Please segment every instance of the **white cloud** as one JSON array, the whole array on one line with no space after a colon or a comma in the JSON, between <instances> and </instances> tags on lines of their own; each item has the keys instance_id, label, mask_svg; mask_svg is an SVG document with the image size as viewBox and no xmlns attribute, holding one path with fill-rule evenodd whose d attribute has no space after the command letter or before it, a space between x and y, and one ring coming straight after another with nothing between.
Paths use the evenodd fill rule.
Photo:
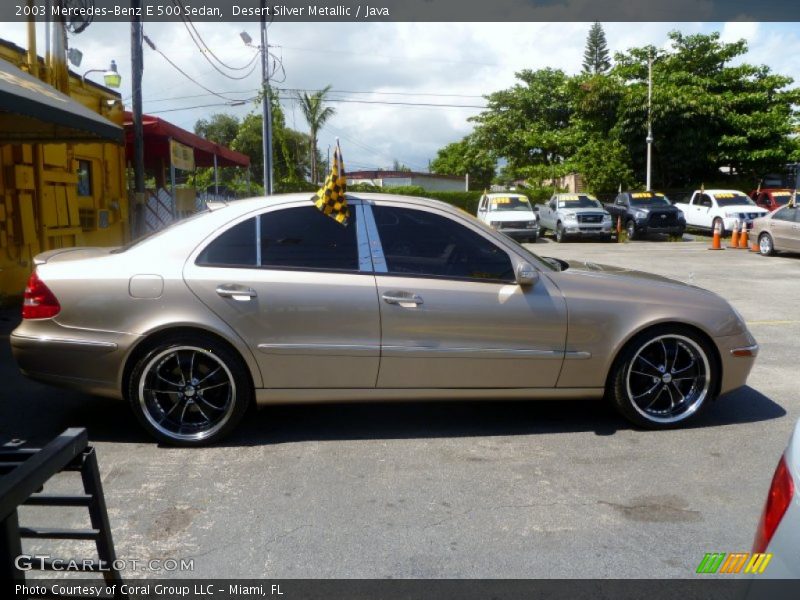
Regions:
<instances>
[{"instance_id":1,"label":"white cloud","mask_svg":"<svg viewBox=\"0 0 800 600\"><path fill-rule=\"evenodd\" d=\"M280 88L317 89L331 83L336 90L383 92L379 94L331 94L339 99L465 105L483 105L481 96L514 84L514 73L525 68L557 67L573 74L580 69L588 23L275 23L269 28L270 43L286 69L286 81L274 84ZM340 134L346 162L350 168L388 166L395 158L414 168L424 168L438 148L463 136L473 128L467 117L479 113L479 109L348 103L331 103L338 111L319 138L323 151ZM603 23L611 53L646 44L665 46L669 30L678 29L690 34L720 29L725 41L747 38L751 46L746 61L768 64L776 71L800 79L800 66L794 58L800 51L800 40L792 28L774 24L732 22L718 25L706 23ZM260 84L260 68L242 82L226 79L207 63L181 23L145 23L145 31L158 47L186 72L207 87L220 92L244 91L231 97L248 97ZM143 88L146 112L224 102L184 78L147 47ZM69 41L85 53L81 70L105 67L112 58L116 60L123 78L122 98L130 96L130 25L121 23L94 23L83 33ZM246 63L253 53L241 43L239 32L244 29L257 41L259 27L254 23L197 23L197 29L214 52L225 62L234 66ZM259 108L251 104L243 107L210 107L163 113L162 117L190 130L198 119L217 111L241 115ZM26 46L25 24L0 22L0 37ZM283 102L288 124L302 130L306 128L300 113L289 100ZM39 26L39 51L43 54L44 40Z\"/></svg>"}]
</instances>

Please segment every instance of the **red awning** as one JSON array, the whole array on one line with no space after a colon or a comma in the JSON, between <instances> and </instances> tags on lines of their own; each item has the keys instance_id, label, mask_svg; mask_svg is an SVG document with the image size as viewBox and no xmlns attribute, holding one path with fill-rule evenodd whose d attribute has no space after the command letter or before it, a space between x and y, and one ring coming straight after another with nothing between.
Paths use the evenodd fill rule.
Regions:
<instances>
[{"instance_id":1,"label":"red awning","mask_svg":"<svg viewBox=\"0 0 800 600\"><path fill-rule=\"evenodd\" d=\"M213 167L216 154L218 167L236 166L249 168L250 160L248 156L207 140L193 133L183 129L158 117L149 115L143 115L144 145L145 165L149 168L159 168L163 165L168 165L170 159L169 142L170 138L194 149L195 163L197 167ZM133 161L133 132L132 113L126 110L124 123L126 146L126 160Z\"/></svg>"}]
</instances>

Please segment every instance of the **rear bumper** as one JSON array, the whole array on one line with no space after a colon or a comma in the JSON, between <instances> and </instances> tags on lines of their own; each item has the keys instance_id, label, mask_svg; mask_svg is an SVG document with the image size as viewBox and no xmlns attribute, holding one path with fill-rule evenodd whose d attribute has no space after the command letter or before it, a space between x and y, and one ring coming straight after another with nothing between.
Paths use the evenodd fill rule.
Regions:
<instances>
[{"instance_id":1,"label":"rear bumper","mask_svg":"<svg viewBox=\"0 0 800 600\"><path fill-rule=\"evenodd\" d=\"M120 379L121 371L127 351L138 339L136 335L99 331L65 328L50 320L25 321L10 334L10 343L13 356L23 374L33 379L93 394L117 398L121 398Z\"/></svg>"}]
</instances>

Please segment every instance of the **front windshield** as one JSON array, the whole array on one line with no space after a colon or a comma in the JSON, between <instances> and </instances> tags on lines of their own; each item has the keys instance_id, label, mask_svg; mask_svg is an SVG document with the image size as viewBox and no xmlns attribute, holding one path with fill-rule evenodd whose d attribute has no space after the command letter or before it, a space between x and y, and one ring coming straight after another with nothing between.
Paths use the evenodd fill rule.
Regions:
<instances>
[{"instance_id":1,"label":"front windshield","mask_svg":"<svg viewBox=\"0 0 800 600\"><path fill-rule=\"evenodd\" d=\"M718 206L723 207L742 205L755 205L755 202L741 192L726 192L724 193L715 194L715 196Z\"/></svg>"},{"instance_id":2,"label":"front windshield","mask_svg":"<svg viewBox=\"0 0 800 600\"><path fill-rule=\"evenodd\" d=\"M600 203L595 198L585 195L566 195L568 196L563 196L558 199L558 208L601 208Z\"/></svg>"},{"instance_id":3,"label":"front windshield","mask_svg":"<svg viewBox=\"0 0 800 600\"><path fill-rule=\"evenodd\" d=\"M499 197L489 198L490 210L495 211L519 211L530 212L532 209L527 197L513 196L508 197Z\"/></svg>"},{"instance_id":4,"label":"front windshield","mask_svg":"<svg viewBox=\"0 0 800 600\"><path fill-rule=\"evenodd\" d=\"M631 194L630 206L635 207L641 207L664 206L670 205L670 202L666 196L660 193L644 192L636 193Z\"/></svg>"}]
</instances>

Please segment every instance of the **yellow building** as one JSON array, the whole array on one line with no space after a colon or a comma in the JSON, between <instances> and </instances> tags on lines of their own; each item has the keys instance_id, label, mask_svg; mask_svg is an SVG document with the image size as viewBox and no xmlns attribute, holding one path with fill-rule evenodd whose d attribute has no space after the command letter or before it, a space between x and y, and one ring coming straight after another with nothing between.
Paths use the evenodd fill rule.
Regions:
<instances>
[{"instance_id":1,"label":"yellow building","mask_svg":"<svg viewBox=\"0 0 800 600\"><path fill-rule=\"evenodd\" d=\"M69 72L67 97L48 84L48 67L40 57L37 65L31 66L32 55L15 45L0 39L0 83L20 90L20 97L5 96L0 111L0 297L20 295L33 266L32 258L41 251L79 245L83 246L116 245L124 243L130 236L128 201L125 172L125 150L122 133L123 105L119 94ZM44 101L36 116L33 104L39 100ZM61 121L54 117L61 113ZM116 143L105 143L112 138Z\"/></svg>"}]
</instances>

